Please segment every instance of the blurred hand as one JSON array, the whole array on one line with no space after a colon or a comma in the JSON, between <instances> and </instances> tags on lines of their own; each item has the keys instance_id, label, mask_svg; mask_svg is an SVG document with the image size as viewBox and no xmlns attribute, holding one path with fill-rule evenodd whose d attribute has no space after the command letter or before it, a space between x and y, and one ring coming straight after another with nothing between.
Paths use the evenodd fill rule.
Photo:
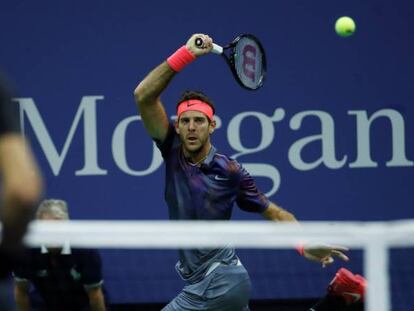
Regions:
<instances>
[{"instance_id":1,"label":"blurred hand","mask_svg":"<svg viewBox=\"0 0 414 311\"><path fill-rule=\"evenodd\" d=\"M304 255L307 259L321 263L323 268L333 263L335 257L345 261L349 261L349 257L345 255L344 251L348 251L348 248L339 246L320 245L316 246L304 246Z\"/></svg>"}]
</instances>

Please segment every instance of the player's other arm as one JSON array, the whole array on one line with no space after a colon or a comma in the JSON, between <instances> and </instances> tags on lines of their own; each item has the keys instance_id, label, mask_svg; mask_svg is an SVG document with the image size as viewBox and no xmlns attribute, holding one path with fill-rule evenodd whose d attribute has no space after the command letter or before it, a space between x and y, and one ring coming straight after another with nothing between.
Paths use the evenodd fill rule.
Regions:
<instances>
[{"instance_id":1,"label":"player's other arm","mask_svg":"<svg viewBox=\"0 0 414 311\"><path fill-rule=\"evenodd\" d=\"M268 207L262 214L263 217L269 220L276 221L284 221L298 223L298 222L294 215L286 210L278 206L275 203L271 202L270 203Z\"/></svg>"},{"instance_id":2,"label":"player's other arm","mask_svg":"<svg viewBox=\"0 0 414 311\"><path fill-rule=\"evenodd\" d=\"M334 257L337 257L347 262L350 259L343 253L349 249L339 246L318 245L316 246L307 245L301 246L301 252L303 252L303 256L310 260L315 261L321 263L323 267L330 264L334 262ZM274 221L279 221L290 222L299 224L299 223L293 214L278 206L274 203L270 202L268 208L261 214L265 218Z\"/></svg>"},{"instance_id":3,"label":"player's other arm","mask_svg":"<svg viewBox=\"0 0 414 311\"><path fill-rule=\"evenodd\" d=\"M99 287L89 288L87 289L87 293L89 300L91 311L105 311L105 301L103 292L101 286L97 286Z\"/></svg>"},{"instance_id":4,"label":"player's other arm","mask_svg":"<svg viewBox=\"0 0 414 311\"><path fill-rule=\"evenodd\" d=\"M260 212L263 217L269 220L287 222L298 224L296 217L291 213L272 202L258 190L254 181L250 174L243 168L239 165L235 163L234 168L231 165L229 171L238 171L240 175L240 187L238 196L236 201L239 207L244 210L254 212ZM349 258L342 252L347 250L346 248L333 246L313 246L305 245L300 251L307 259L318 262L325 266L332 263L334 260L334 256L346 261Z\"/></svg>"},{"instance_id":5,"label":"player's other arm","mask_svg":"<svg viewBox=\"0 0 414 311\"><path fill-rule=\"evenodd\" d=\"M18 311L30 311L29 294L28 296L29 288L29 282L25 281L21 281L17 282L16 280L14 287L14 295Z\"/></svg>"},{"instance_id":6,"label":"player's other arm","mask_svg":"<svg viewBox=\"0 0 414 311\"><path fill-rule=\"evenodd\" d=\"M212 40L208 36L201 34L194 34L187 42L184 50L184 60L178 51L169 58L154 69L139 83L134 92L135 100L145 127L149 134L152 138L162 142L165 138L167 134L169 124L167 115L160 99L161 94L165 89L175 75L179 70L178 68L189 59L194 59L199 56L206 54L212 50ZM195 45L195 39L199 37L204 41L202 48ZM169 60L173 57L173 61ZM174 55L179 55L174 57Z\"/></svg>"}]
</instances>

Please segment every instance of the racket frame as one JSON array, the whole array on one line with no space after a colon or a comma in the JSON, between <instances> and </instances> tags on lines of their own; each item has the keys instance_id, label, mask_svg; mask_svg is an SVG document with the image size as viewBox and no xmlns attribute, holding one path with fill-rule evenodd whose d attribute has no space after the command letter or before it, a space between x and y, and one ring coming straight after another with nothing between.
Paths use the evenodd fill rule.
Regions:
<instances>
[{"instance_id":1,"label":"racket frame","mask_svg":"<svg viewBox=\"0 0 414 311\"><path fill-rule=\"evenodd\" d=\"M262 87L266 76L267 65L266 61L266 57L264 49L261 43L257 37L251 34L242 34L234 39L231 43L223 47L217 44L213 43L212 53L223 56L233 75L237 82L241 86L245 89L252 91L256 90ZM244 38L248 38L255 42L259 48L262 56L262 73L260 82L257 87L253 88L247 86L243 83L238 75L235 63L236 47L238 42ZM204 44L201 38L196 38L195 44L200 47ZM228 55L224 52L230 50Z\"/></svg>"},{"instance_id":2,"label":"racket frame","mask_svg":"<svg viewBox=\"0 0 414 311\"><path fill-rule=\"evenodd\" d=\"M239 85L248 90L253 91L258 89L262 87L266 76L267 68L266 57L265 52L263 46L256 36L250 34L242 34L234 39L231 43L223 47L223 50L221 54L225 59L236 80L239 84ZM262 55L262 73L260 82L255 89L247 86L243 84L237 73L237 70L235 64L235 59L236 49L237 43L243 38L248 38L252 40L256 43L259 48ZM230 49L230 54L226 56L225 51Z\"/></svg>"}]
</instances>

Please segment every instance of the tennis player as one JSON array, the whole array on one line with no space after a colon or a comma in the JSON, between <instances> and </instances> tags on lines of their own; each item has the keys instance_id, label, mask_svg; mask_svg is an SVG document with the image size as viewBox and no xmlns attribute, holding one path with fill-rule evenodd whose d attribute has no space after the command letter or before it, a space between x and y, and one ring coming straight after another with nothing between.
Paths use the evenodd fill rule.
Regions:
<instances>
[{"instance_id":1,"label":"tennis player","mask_svg":"<svg viewBox=\"0 0 414 311\"><path fill-rule=\"evenodd\" d=\"M135 89L135 99L145 127L151 137L157 144L165 161L166 168L165 189L165 198L169 208L170 220L230 220L234 202L244 211L259 213L266 219L277 221L297 222L294 215L272 202L258 190L253 179L240 163L219 152L211 143L211 137L217 124L214 118L215 108L211 99L201 92L185 91L177 105L177 120L171 125L160 96L175 75L191 62L211 51L213 40L206 34L195 34L177 51L148 74ZM250 280L247 272L232 247L213 249L187 249L179 251L179 260L175 268L185 282L183 290L163 309L164 311L193 310L238 311L249 310L248 304L251 290ZM343 248L324 247L314 248L305 247L300 250L306 258L319 262L323 265L332 264L335 256L348 261ZM204 43L200 48L195 45L195 38L201 38Z\"/></svg>"},{"instance_id":2,"label":"tennis player","mask_svg":"<svg viewBox=\"0 0 414 311\"><path fill-rule=\"evenodd\" d=\"M6 85L5 79L0 75L0 175L1 181L0 188L2 195L0 199L0 219L2 222L2 228L0 246L0 310L10 310L11 306L7 306L7 301L10 301L6 295L9 277L13 263L18 260L20 251L22 250L22 239L26 231L27 225L32 218L37 204L42 192L42 183L40 174L27 142L25 140L19 132L19 127L17 109L17 105L13 106L10 97L9 89Z\"/></svg>"}]
</instances>

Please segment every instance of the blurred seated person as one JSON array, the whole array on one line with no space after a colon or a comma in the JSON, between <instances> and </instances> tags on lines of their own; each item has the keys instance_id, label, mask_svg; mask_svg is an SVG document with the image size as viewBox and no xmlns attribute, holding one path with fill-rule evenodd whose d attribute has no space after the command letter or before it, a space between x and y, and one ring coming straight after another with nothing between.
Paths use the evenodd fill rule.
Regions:
<instances>
[{"instance_id":1,"label":"blurred seated person","mask_svg":"<svg viewBox=\"0 0 414 311\"><path fill-rule=\"evenodd\" d=\"M44 311L106 311L106 306L101 267L101 258L96 249L79 249L71 248L68 242L60 246L43 246L39 248L29 250L27 259L24 264L14 269L15 285L14 291L16 303L19 311L39 310ZM61 221L70 220L66 201L50 199L42 201L36 213L36 220Z\"/></svg>"}]
</instances>

